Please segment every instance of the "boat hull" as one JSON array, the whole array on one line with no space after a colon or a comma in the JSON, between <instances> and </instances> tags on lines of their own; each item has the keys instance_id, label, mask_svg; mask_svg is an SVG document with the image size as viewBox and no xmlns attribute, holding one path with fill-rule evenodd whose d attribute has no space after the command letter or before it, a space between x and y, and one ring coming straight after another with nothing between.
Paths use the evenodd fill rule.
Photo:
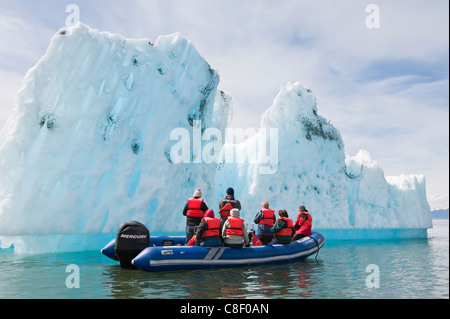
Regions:
<instances>
[{"instance_id":1,"label":"boat hull","mask_svg":"<svg viewBox=\"0 0 450 319\"><path fill-rule=\"evenodd\" d=\"M218 247L210 248L198 246L167 246L149 247L140 252L132 261L133 265L141 270L153 272L175 270L197 269L221 267L232 267L242 265L250 265L265 264L285 262L302 259L317 253L320 248L324 245L325 241L324 237L319 233L313 233L309 236L295 241L288 245L273 245L245 247L240 249L225 247Z\"/></svg>"}]
</instances>

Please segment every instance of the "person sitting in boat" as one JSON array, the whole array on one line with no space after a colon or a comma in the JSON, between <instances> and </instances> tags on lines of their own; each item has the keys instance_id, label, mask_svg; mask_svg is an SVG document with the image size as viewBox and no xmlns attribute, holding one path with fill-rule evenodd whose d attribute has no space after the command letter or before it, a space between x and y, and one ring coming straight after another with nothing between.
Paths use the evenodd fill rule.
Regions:
<instances>
[{"instance_id":1,"label":"person sitting in boat","mask_svg":"<svg viewBox=\"0 0 450 319\"><path fill-rule=\"evenodd\" d=\"M262 204L262 208L257 214L254 219L254 223L258 225L258 233L257 237L259 238L263 245L266 245L272 241L273 237L273 233L271 229L274 224L276 219L275 216L275 211L269 208L269 204L266 200Z\"/></svg>"},{"instance_id":2,"label":"person sitting in boat","mask_svg":"<svg viewBox=\"0 0 450 319\"><path fill-rule=\"evenodd\" d=\"M301 205L300 207L299 205L299 213L297 217L295 224L294 222L294 227L295 233L292 239L292 241L294 241L310 235L311 235L312 222L312 218L305 206Z\"/></svg>"},{"instance_id":3,"label":"person sitting in boat","mask_svg":"<svg viewBox=\"0 0 450 319\"><path fill-rule=\"evenodd\" d=\"M271 229L274 234L275 238L268 245L281 244L290 244L292 236L293 230L293 221L290 219L286 210L279 210L278 214L279 217L274 225Z\"/></svg>"},{"instance_id":4,"label":"person sitting in boat","mask_svg":"<svg viewBox=\"0 0 450 319\"><path fill-rule=\"evenodd\" d=\"M222 236L224 240L224 246L234 248L242 248L244 244L249 247L249 240L246 227L245 226L244 220L240 218L240 214L239 209L235 208L230 211L230 216L224 224L222 232Z\"/></svg>"},{"instance_id":5,"label":"person sitting in boat","mask_svg":"<svg viewBox=\"0 0 450 319\"><path fill-rule=\"evenodd\" d=\"M205 213L205 216L200 223L197 229L196 234L196 246L215 247L221 247L222 243L219 230L221 220L214 217L214 212L212 209L208 209Z\"/></svg>"},{"instance_id":6,"label":"person sitting in boat","mask_svg":"<svg viewBox=\"0 0 450 319\"><path fill-rule=\"evenodd\" d=\"M202 195L201 190L198 188L194 191L193 198L189 199L186 204L183 211L183 215L187 217L186 222L186 242L187 244L195 232L195 228L199 225L204 216L204 215L208 208L206 204L203 199L201 199Z\"/></svg>"}]
</instances>

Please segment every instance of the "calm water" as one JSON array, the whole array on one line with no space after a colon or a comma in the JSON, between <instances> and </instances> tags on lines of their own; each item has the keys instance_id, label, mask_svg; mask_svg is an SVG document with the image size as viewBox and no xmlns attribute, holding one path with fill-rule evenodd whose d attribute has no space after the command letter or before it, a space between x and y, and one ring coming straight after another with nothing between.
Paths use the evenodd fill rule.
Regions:
<instances>
[{"instance_id":1,"label":"calm water","mask_svg":"<svg viewBox=\"0 0 450 319\"><path fill-rule=\"evenodd\" d=\"M0 298L184 298L385 298L449 298L449 220L433 220L434 228L429 230L427 239L387 241L328 241L321 250L316 260L313 256L297 262L274 265L157 273L148 273L138 270L123 270L113 261L95 251L71 253L27 255L0 254ZM66 279L74 273L66 271L66 267L71 264L77 265L80 271L80 287L69 289L66 285Z\"/></svg>"}]
</instances>

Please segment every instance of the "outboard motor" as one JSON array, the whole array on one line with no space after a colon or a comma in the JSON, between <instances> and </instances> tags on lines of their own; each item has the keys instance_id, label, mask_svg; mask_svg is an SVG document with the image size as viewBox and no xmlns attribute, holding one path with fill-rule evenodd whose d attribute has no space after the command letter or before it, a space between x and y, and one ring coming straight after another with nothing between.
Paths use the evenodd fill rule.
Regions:
<instances>
[{"instance_id":1,"label":"outboard motor","mask_svg":"<svg viewBox=\"0 0 450 319\"><path fill-rule=\"evenodd\" d=\"M146 226L139 222L135 221L128 221L121 225L117 234L115 245L115 253L119 261L122 268L135 268L130 262L144 249L150 246L150 235L149 231Z\"/></svg>"}]
</instances>

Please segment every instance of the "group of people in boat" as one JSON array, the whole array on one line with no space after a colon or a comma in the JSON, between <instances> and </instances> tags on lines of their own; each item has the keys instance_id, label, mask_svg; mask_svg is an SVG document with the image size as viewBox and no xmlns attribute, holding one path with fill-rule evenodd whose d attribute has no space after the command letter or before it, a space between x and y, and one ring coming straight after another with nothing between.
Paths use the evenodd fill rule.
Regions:
<instances>
[{"instance_id":1,"label":"group of people in boat","mask_svg":"<svg viewBox=\"0 0 450 319\"><path fill-rule=\"evenodd\" d=\"M242 248L245 244L246 248L251 244L256 245L291 244L291 242L310 235L311 234L312 218L307 209L303 205L299 207L299 211L295 223L290 219L286 210L279 210L277 219L274 209L270 209L268 201L264 201L260 210L256 215L253 222L258 225L257 237L253 229L247 231L244 219L240 218L241 203L234 196L234 189L230 187L226 191L226 196L219 203L219 210L220 218L216 218L213 210L209 208L202 198L202 193L200 189L195 190L192 198L188 199L183 211L183 215L186 216L186 245L191 246L220 247Z\"/></svg>"}]
</instances>

